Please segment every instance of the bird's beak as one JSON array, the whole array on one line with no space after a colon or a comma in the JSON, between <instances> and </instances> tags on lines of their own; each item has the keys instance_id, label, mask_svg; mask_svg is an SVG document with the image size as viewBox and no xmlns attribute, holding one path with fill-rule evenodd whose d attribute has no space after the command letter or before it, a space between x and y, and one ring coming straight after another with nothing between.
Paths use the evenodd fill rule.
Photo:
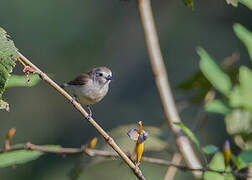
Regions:
<instances>
[{"instance_id":1,"label":"bird's beak","mask_svg":"<svg viewBox=\"0 0 252 180\"><path fill-rule=\"evenodd\" d=\"M109 74L106 78L106 80L112 80L112 76L110 75Z\"/></svg>"}]
</instances>

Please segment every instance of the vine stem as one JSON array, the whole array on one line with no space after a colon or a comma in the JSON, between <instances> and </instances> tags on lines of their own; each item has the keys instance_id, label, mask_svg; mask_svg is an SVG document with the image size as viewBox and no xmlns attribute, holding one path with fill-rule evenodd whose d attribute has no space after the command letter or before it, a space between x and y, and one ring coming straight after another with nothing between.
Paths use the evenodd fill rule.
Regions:
<instances>
[{"instance_id":1,"label":"vine stem","mask_svg":"<svg viewBox=\"0 0 252 180\"><path fill-rule=\"evenodd\" d=\"M115 142L106 132L93 118L89 118L88 122L103 136L106 141L118 154L132 170L139 180L145 180L145 178L141 171L129 158L121 149ZM34 69L37 74L41 77L41 79L48 83L48 84L54 88L62 95L71 102L72 102L73 106L86 118L88 117L88 114L81 105L76 101L72 101L73 99L67 92L56 83L49 77L36 66L31 62L24 56L19 52L18 51L19 57L20 55L21 60Z\"/></svg>"},{"instance_id":2,"label":"vine stem","mask_svg":"<svg viewBox=\"0 0 252 180\"><path fill-rule=\"evenodd\" d=\"M151 4L150 0L138 0L138 6L141 19L144 31L146 43L154 76L155 80L160 96L165 114L172 131L175 136L178 147L186 163L190 168L197 169L202 167L201 163L195 154L188 138L183 134L181 130L178 126L174 125L175 122L181 122L180 118L177 111L171 90L164 62L160 48L159 41L156 29L152 12ZM198 171L192 171L194 177L198 179L202 177L202 172Z\"/></svg>"}]
</instances>

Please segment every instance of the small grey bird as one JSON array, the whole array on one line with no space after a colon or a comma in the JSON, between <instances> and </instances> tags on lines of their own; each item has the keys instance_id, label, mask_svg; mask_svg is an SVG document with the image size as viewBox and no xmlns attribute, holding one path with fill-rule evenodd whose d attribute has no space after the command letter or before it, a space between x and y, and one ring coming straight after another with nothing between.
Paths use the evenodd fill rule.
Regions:
<instances>
[{"instance_id":1,"label":"small grey bird","mask_svg":"<svg viewBox=\"0 0 252 180\"><path fill-rule=\"evenodd\" d=\"M77 97L77 100L81 103L87 105L89 112L87 119L90 119L92 116L92 112L90 106L91 105L97 103L102 100L107 93L109 88L109 83L111 82L112 78L112 74L111 70L106 67L97 67L86 73L83 73L71 81L62 85L63 89L65 87L69 87L72 91L74 95L74 101Z\"/></svg>"}]
</instances>

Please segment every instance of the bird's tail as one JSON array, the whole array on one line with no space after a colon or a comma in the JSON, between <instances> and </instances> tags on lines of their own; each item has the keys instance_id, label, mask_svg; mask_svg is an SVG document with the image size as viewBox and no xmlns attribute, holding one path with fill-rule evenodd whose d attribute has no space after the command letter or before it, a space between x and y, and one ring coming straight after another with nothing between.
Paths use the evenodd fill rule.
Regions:
<instances>
[{"instance_id":1,"label":"bird's tail","mask_svg":"<svg viewBox=\"0 0 252 180\"><path fill-rule=\"evenodd\" d=\"M64 88L69 86L69 84L67 83L65 83L59 86L64 89L66 89Z\"/></svg>"}]
</instances>

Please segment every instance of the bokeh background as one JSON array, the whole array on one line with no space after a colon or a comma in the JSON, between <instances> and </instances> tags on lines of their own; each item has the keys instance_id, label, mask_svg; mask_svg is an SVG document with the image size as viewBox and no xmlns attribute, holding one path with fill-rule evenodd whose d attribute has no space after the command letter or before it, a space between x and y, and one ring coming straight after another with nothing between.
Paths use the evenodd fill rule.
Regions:
<instances>
[{"instance_id":1,"label":"bokeh background","mask_svg":"<svg viewBox=\"0 0 252 180\"><path fill-rule=\"evenodd\" d=\"M112 69L114 78L109 92L103 101L93 107L94 116L97 120L107 131L118 126L136 122L141 119L145 125L152 125L160 127L169 135L169 130L164 117L160 100L152 74L136 2L132 0L128 1L110 0L105 1L91 0L82 1L54 0L35 1L31 0L14 0L8 1L2 0L0 7L0 26L8 32L21 52L44 71L51 74L54 80L60 84L73 78L80 73L96 66L104 65ZM199 58L194 50L198 46L202 46L219 62L237 50L241 55L241 64L249 64L248 55L242 44L233 33L232 26L236 21L252 30L251 12L245 7L234 8L227 5L224 0L200 1L195 1L195 12L184 6L183 2L174 0L164 1L159 0L152 3L157 28L169 78L174 94L176 102L186 99L187 94L175 89L178 84L185 80L198 70ZM100 137L94 128L89 125L73 107L52 88L43 82L31 88L10 88L5 93L3 99L10 103L10 112L0 111L0 143L2 144L9 128L14 127L18 130L12 143L20 143L28 141L37 144L59 144L65 147L77 147L88 142L94 136ZM50 179L69 179L70 172L78 163L90 163L81 156L64 156L48 155L32 162L12 168L0 169L0 179L31 179L35 180ZM79 179L135 179L134 175L125 165L118 161L107 161L86 168ZM223 117L210 115L206 125L197 134L203 145L212 144L221 145L227 137L224 126ZM162 179L167 168L154 165L146 164L143 167L143 173L150 179ZM184 123L190 127L198 110L197 107L191 107L180 113ZM177 180L191 177L190 173L182 173L177 174ZM22 74L22 66L18 64L14 70L15 74ZM162 155L169 160L169 156Z\"/></svg>"}]
</instances>

